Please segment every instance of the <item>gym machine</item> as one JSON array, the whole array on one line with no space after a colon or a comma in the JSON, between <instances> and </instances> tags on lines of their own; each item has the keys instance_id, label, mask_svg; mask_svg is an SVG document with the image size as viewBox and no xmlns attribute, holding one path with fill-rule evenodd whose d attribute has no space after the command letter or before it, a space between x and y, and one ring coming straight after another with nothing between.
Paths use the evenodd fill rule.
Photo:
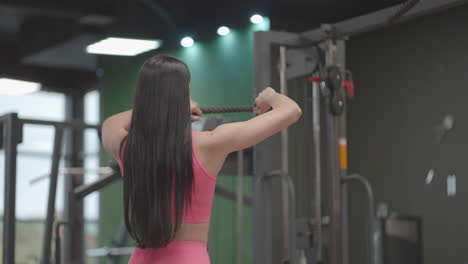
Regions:
<instances>
[{"instance_id":1,"label":"gym machine","mask_svg":"<svg viewBox=\"0 0 468 264\"><path fill-rule=\"evenodd\" d=\"M258 93L266 87L273 87L297 101L303 109L303 116L301 121L279 135L274 136L254 148L254 192L253 196L254 228L253 238L254 244L254 264L313 264L318 263L349 264L348 197L348 185L355 182L363 185L368 201L367 241L368 263L377 264L384 264L383 240L381 221L377 216L373 190L366 178L357 174L348 175L346 120L348 100L354 99L354 86L351 72L346 67L346 40L351 36L375 30L465 3L466 1L427 0L422 2L415 0L411 0L399 5L331 25L323 25L319 28L298 34L294 33L272 31L255 33L254 56L254 94Z\"/></svg>"}]
</instances>

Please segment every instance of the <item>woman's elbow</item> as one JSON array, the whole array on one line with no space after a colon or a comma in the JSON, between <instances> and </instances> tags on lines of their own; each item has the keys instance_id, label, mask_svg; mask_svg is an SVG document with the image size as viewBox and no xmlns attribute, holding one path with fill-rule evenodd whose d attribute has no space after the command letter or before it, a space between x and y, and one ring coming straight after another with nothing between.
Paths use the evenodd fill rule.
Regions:
<instances>
[{"instance_id":1,"label":"woman's elbow","mask_svg":"<svg viewBox=\"0 0 468 264\"><path fill-rule=\"evenodd\" d=\"M109 150L109 146L112 145L113 134L112 131L116 132L115 131L117 130L113 127L112 117L108 118L102 123L101 130L101 140L103 145L107 152Z\"/></svg>"},{"instance_id":2,"label":"woman's elbow","mask_svg":"<svg viewBox=\"0 0 468 264\"><path fill-rule=\"evenodd\" d=\"M298 121L302 115L302 109L298 106L297 105L296 114L296 119L297 117L296 121Z\"/></svg>"},{"instance_id":3,"label":"woman's elbow","mask_svg":"<svg viewBox=\"0 0 468 264\"><path fill-rule=\"evenodd\" d=\"M108 132L111 121L110 118L108 118L103 121L100 130L101 128L102 141L104 138L104 137L107 133Z\"/></svg>"},{"instance_id":4,"label":"woman's elbow","mask_svg":"<svg viewBox=\"0 0 468 264\"><path fill-rule=\"evenodd\" d=\"M297 104L292 108L291 113L291 119L292 123L296 123L300 118L302 115L302 110Z\"/></svg>"}]
</instances>

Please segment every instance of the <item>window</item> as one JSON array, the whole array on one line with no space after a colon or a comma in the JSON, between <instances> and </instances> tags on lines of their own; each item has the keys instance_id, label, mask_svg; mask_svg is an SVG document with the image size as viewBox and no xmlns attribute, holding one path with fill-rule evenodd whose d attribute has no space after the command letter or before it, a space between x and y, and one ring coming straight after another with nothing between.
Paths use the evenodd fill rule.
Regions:
<instances>
[{"instance_id":1,"label":"window","mask_svg":"<svg viewBox=\"0 0 468 264\"><path fill-rule=\"evenodd\" d=\"M49 187L49 176L52 159L54 128L49 126L25 125L23 129L23 141L18 146L17 169L16 206L16 262L21 263L33 263L40 262L43 236ZM21 118L57 121L65 121L65 113L66 95L57 93L40 91L35 93L18 96L0 95L0 116L9 113L15 112ZM98 194L94 193L85 198L85 239L86 247L96 248L98 239L97 221L98 217ZM96 130L85 130L84 145L85 169L95 171L99 166L99 141ZM86 94L85 99L85 122L95 124L99 122L99 91L93 91ZM70 176L60 174L58 180L56 202L56 217L62 217L64 204L64 177ZM4 151L0 149L0 195L1 199L0 208L0 219L3 219L4 207L3 200L5 187L4 182ZM96 180L98 176L96 173L87 173L84 178L86 183ZM59 168L64 167L63 157ZM4 247L0 243L0 248Z\"/></svg>"}]
</instances>

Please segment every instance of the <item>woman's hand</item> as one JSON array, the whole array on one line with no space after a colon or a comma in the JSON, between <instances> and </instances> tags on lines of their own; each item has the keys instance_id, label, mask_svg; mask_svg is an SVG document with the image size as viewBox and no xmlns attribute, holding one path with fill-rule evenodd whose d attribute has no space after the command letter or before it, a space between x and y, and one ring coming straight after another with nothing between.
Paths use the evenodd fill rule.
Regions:
<instances>
[{"instance_id":1,"label":"woman's hand","mask_svg":"<svg viewBox=\"0 0 468 264\"><path fill-rule=\"evenodd\" d=\"M256 107L255 108L255 112L258 114L262 114L272 109L272 105L274 100L277 95L276 91L273 88L269 87L260 92L259 94L255 100Z\"/></svg>"},{"instance_id":2,"label":"woman's hand","mask_svg":"<svg viewBox=\"0 0 468 264\"><path fill-rule=\"evenodd\" d=\"M202 112L200 108L199 107L198 103L192 100L190 100L191 116L191 118L192 122L199 121L201 120Z\"/></svg>"}]
</instances>

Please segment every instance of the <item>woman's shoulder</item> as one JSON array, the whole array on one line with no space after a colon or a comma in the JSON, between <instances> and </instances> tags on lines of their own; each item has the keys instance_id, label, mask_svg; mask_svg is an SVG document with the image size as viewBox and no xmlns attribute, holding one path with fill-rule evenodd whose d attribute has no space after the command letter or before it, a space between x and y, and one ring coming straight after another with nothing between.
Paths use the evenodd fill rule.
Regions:
<instances>
[{"instance_id":1,"label":"woman's shoulder","mask_svg":"<svg viewBox=\"0 0 468 264\"><path fill-rule=\"evenodd\" d=\"M211 131L196 131L192 132L192 140L194 148L194 151L198 159L201 163L203 168L207 171L209 175L213 175L214 177L218 174L222 167L224 163L225 159L225 155L218 152L216 147L214 147L213 139Z\"/></svg>"},{"instance_id":2,"label":"woman's shoulder","mask_svg":"<svg viewBox=\"0 0 468 264\"><path fill-rule=\"evenodd\" d=\"M192 130L192 140L196 147L206 147L208 144L209 146L210 135L210 131L200 131Z\"/></svg>"}]
</instances>

